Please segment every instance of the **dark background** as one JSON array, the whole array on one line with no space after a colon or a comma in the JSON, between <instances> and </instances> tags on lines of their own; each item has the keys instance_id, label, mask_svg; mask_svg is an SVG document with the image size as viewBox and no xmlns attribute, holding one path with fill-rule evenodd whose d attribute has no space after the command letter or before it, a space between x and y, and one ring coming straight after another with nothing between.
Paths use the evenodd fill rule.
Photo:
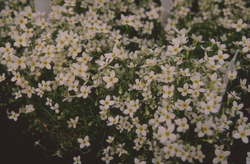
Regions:
<instances>
[{"instance_id":1,"label":"dark background","mask_svg":"<svg viewBox=\"0 0 250 164\"><path fill-rule=\"evenodd\" d=\"M6 112L6 108L0 108L0 127L1 125L0 132L0 163L3 164L63 164L73 164L74 160L72 155L66 154L61 158L57 156L49 157L49 153L44 151L40 146L34 146L36 140L40 140L44 143L50 144L50 142L48 141L40 134L33 135L29 133L24 133L28 128L28 122L20 117L16 122L12 120L8 119ZM243 144L240 139L234 141L234 143L231 149L231 154L229 159L229 163L240 164L245 164L246 154L247 151L250 151L250 144ZM86 156L81 155L82 164L97 164L101 161L96 159L94 154L89 154ZM208 163L205 161L211 161L208 159L203 162Z\"/></svg>"},{"instance_id":2,"label":"dark background","mask_svg":"<svg viewBox=\"0 0 250 164\"><path fill-rule=\"evenodd\" d=\"M33 136L30 132L26 132L29 126L28 122L22 118L18 118L17 122L8 118L6 112L7 108L0 108L0 164L73 164L74 162L73 157L80 155L79 153L73 154L64 154L62 158L55 156L50 157L54 152L45 151L39 146L34 146L36 141L41 140L39 141L48 147L51 145L51 150L55 150L50 140L44 138L42 134L36 133ZM96 158L96 151L87 155L81 155L82 164L97 164L102 163L101 160ZM11 112L11 108L10 109Z\"/></svg>"},{"instance_id":3,"label":"dark background","mask_svg":"<svg viewBox=\"0 0 250 164\"><path fill-rule=\"evenodd\" d=\"M69 156L63 157L65 158L60 158L56 156L54 157L46 157L46 155L42 148L38 146L34 146L36 140L43 140L43 136L41 135L33 135L29 133L25 133L26 130L27 132L28 126L28 122L21 118L17 120L17 122L8 119L6 112L6 108L1 108L0 111L0 127L1 125L0 132L0 163L3 164L34 164L32 163L39 164L53 164L51 163L58 164L73 164L73 156L70 160Z\"/></svg>"}]
</instances>

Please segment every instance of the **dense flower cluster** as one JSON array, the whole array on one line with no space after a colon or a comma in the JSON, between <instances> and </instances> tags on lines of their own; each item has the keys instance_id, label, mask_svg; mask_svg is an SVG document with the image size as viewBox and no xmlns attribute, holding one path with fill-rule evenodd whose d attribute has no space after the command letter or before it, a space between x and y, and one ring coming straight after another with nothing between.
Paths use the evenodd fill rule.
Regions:
<instances>
[{"instance_id":1,"label":"dense flower cluster","mask_svg":"<svg viewBox=\"0 0 250 164\"><path fill-rule=\"evenodd\" d=\"M0 72L0 82L12 83L13 101L20 104L19 110L8 112L9 118L16 121L20 117L26 117L30 122L30 128L44 133L57 143L57 154L75 150L79 151L79 156L73 158L75 164L81 163L80 153L86 153L98 147L98 156L106 163L120 162L125 163L148 163L161 164L171 162L203 163L206 157L211 158L210 162L217 163L227 163L227 159L230 154L229 146L236 139L240 139L247 144L250 133L250 124L245 116L239 92L250 92L250 86L245 78L239 77L238 72L242 70L247 72L249 68L241 63L249 63L250 40L248 36L249 10L245 1L227 1L213 0L208 4L207 0L202 0L198 3L199 11L192 11L192 1L177 0L173 2L166 24L162 25L160 16L163 8L151 0L142 1L126 0L122 1L102 0L58 0L53 2L48 18L44 18L42 13L35 13L32 4L22 8L18 6L21 2L12 0L4 2L6 7L1 11L0 22L2 39L0 43L0 62L5 71ZM235 89L228 87L237 79L241 85ZM194 20L189 22L188 18Z\"/></svg>"}]
</instances>

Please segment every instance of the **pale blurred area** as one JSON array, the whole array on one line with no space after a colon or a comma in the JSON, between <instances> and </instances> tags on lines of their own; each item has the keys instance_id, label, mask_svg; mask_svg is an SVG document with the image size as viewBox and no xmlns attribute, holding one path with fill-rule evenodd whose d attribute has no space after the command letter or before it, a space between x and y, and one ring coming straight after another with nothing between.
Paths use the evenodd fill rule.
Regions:
<instances>
[{"instance_id":1,"label":"pale blurred area","mask_svg":"<svg viewBox=\"0 0 250 164\"><path fill-rule=\"evenodd\" d=\"M162 23L161 21L162 25L164 25L167 19L167 12L170 11L170 8L172 0L161 0L161 3L164 9L164 11L163 11L161 16L162 18Z\"/></svg>"},{"instance_id":2,"label":"pale blurred area","mask_svg":"<svg viewBox=\"0 0 250 164\"><path fill-rule=\"evenodd\" d=\"M51 10L52 1L50 0L34 0L35 6L35 11L38 12L38 11L42 13L45 12L44 17L45 18L47 18L49 13Z\"/></svg>"}]
</instances>

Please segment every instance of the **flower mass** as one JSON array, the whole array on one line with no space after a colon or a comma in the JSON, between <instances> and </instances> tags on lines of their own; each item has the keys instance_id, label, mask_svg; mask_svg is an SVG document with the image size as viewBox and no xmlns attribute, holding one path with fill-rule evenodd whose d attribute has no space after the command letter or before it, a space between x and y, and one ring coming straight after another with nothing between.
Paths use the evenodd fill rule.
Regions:
<instances>
[{"instance_id":1,"label":"flower mass","mask_svg":"<svg viewBox=\"0 0 250 164\"><path fill-rule=\"evenodd\" d=\"M204 0L173 0L163 25L161 15L165 11L159 2L151 0L140 1L136 0L113 1L109 0L53 0L51 8L47 18L42 15L46 13L34 12L34 3L27 0L19 1L11 0L1 2L0 27L1 31L0 50L0 83L2 87L10 96L10 102L18 105L19 109L8 109L7 114L8 118L18 122L18 118L22 117L29 121L29 131L42 133L56 144L55 154L62 155L66 153L77 152L77 156L72 157L72 163L80 164L85 154L93 152L97 148L96 157L104 163L202 163L206 161L213 163L227 163L231 153L230 146L237 140L241 140L243 144L249 144L250 128L249 116L242 97L250 93L250 85L249 66L250 58L249 51L250 47L249 18L250 3L244 0L236 1L227 1L215 0L208 2ZM246 163L249 163L250 153L244 151Z\"/></svg>"}]
</instances>

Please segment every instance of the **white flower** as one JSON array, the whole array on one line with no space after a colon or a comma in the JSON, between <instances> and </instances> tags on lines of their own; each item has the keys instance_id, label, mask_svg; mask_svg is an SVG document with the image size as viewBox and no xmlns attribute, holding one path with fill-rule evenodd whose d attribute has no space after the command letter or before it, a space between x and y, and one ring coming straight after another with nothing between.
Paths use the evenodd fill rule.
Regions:
<instances>
[{"instance_id":1,"label":"white flower","mask_svg":"<svg viewBox=\"0 0 250 164\"><path fill-rule=\"evenodd\" d=\"M89 140L89 136L85 136L85 138L84 139L80 138L77 139L80 144L80 148L84 148L85 146L88 147L90 146Z\"/></svg>"},{"instance_id":2,"label":"white flower","mask_svg":"<svg viewBox=\"0 0 250 164\"><path fill-rule=\"evenodd\" d=\"M15 82L20 83L21 79L21 76L19 72L12 71L13 77L11 79L12 83L13 82L17 81Z\"/></svg>"},{"instance_id":3,"label":"white flower","mask_svg":"<svg viewBox=\"0 0 250 164\"><path fill-rule=\"evenodd\" d=\"M134 26L134 23L132 22L134 18L134 16L125 16L122 14L121 13L122 24L125 25Z\"/></svg>"},{"instance_id":4,"label":"white flower","mask_svg":"<svg viewBox=\"0 0 250 164\"><path fill-rule=\"evenodd\" d=\"M109 126L114 125L118 123L119 119L119 115L118 114L115 118L111 117L108 117L109 123L106 125Z\"/></svg>"},{"instance_id":5,"label":"white flower","mask_svg":"<svg viewBox=\"0 0 250 164\"><path fill-rule=\"evenodd\" d=\"M205 84L201 81L201 77L200 76L202 75L198 74L196 75L195 75L190 78L193 83L192 87L193 85L193 88L198 88L198 87L203 85Z\"/></svg>"},{"instance_id":6,"label":"white flower","mask_svg":"<svg viewBox=\"0 0 250 164\"><path fill-rule=\"evenodd\" d=\"M39 140L35 141L34 147L35 146L40 145L40 140Z\"/></svg>"},{"instance_id":7,"label":"white flower","mask_svg":"<svg viewBox=\"0 0 250 164\"><path fill-rule=\"evenodd\" d=\"M233 137L237 139L241 138L243 142L247 144L249 141L248 136L250 136L250 130L245 129L242 125L239 125L238 128L238 132L234 132L233 135Z\"/></svg>"},{"instance_id":8,"label":"white flower","mask_svg":"<svg viewBox=\"0 0 250 164\"><path fill-rule=\"evenodd\" d=\"M175 121L176 125L178 125L177 131L179 132L184 131L185 133L185 130L189 129L189 125L187 124L187 120L185 117L181 119L176 119Z\"/></svg>"},{"instance_id":9,"label":"white flower","mask_svg":"<svg viewBox=\"0 0 250 164\"><path fill-rule=\"evenodd\" d=\"M136 109L132 107L133 106L129 103L126 104L127 108L122 112L127 115L129 115L132 119L135 111L136 113Z\"/></svg>"},{"instance_id":10,"label":"white flower","mask_svg":"<svg viewBox=\"0 0 250 164\"><path fill-rule=\"evenodd\" d=\"M228 78L231 80L234 80L235 79L237 75L237 71L230 71L229 69L227 76L228 74Z\"/></svg>"},{"instance_id":11,"label":"white flower","mask_svg":"<svg viewBox=\"0 0 250 164\"><path fill-rule=\"evenodd\" d=\"M69 91L73 90L73 91L77 92L78 90L79 81L77 80L73 81L75 82L70 81L68 84L69 87L68 88Z\"/></svg>"},{"instance_id":12,"label":"white flower","mask_svg":"<svg viewBox=\"0 0 250 164\"><path fill-rule=\"evenodd\" d=\"M58 75L57 76L55 79L59 82L59 85L63 85L65 82L67 77L63 75L65 74L61 73Z\"/></svg>"},{"instance_id":13,"label":"white flower","mask_svg":"<svg viewBox=\"0 0 250 164\"><path fill-rule=\"evenodd\" d=\"M62 153L59 149L56 153L57 156L61 158L63 157L62 154Z\"/></svg>"},{"instance_id":14,"label":"white flower","mask_svg":"<svg viewBox=\"0 0 250 164\"><path fill-rule=\"evenodd\" d=\"M144 78L147 82L148 83L149 83L157 77L157 75L155 75L153 71L151 71L148 76L144 76Z\"/></svg>"},{"instance_id":15,"label":"white flower","mask_svg":"<svg viewBox=\"0 0 250 164\"><path fill-rule=\"evenodd\" d=\"M250 164L250 152L247 152L246 163L246 164Z\"/></svg>"},{"instance_id":16,"label":"white flower","mask_svg":"<svg viewBox=\"0 0 250 164\"><path fill-rule=\"evenodd\" d=\"M197 148L197 154L194 158L199 160L200 163L203 163L203 158L204 160L205 156L200 149L201 147L201 145L198 145Z\"/></svg>"},{"instance_id":17,"label":"white flower","mask_svg":"<svg viewBox=\"0 0 250 164\"><path fill-rule=\"evenodd\" d=\"M23 33L21 36L17 35L14 36L15 40L14 46L19 47L22 45L24 47L28 46L27 45L27 37L26 33Z\"/></svg>"},{"instance_id":18,"label":"white flower","mask_svg":"<svg viewBox=\"0 0 250 164\"><path fill-rule=\"evenodd\" d=\"M224 63L224 59L226 59L230 56L227 54L223 54L223 52L224 51L220 50L218 51L218 55L214 56L214 59L218 60L221 65L225 64Z\"/></svg>"},{"instance_id":19,"label":"white flower","mask_svg":"<svg viewBox=\"0 0 250 164\"><path fill-rule=\"evenodd\" d=\"M79 119L79 117L75 117L75 119L70 118L71 126L72 124L73 128L76 128L76 125Z\"/></svg>"},{"instance_id":20,"label":"white flower","mask_svg":"<svg viewBox=\"0 0 250 164\"><path fill-rule=\"evenodd\" d=\"M107 95L105 99L106 100L102 100L98 101L100 102L100 104L104 105L106 109L109 109L109 106L113 105L115 102L112 100L110 100L110 95Z\"/></svg>"},{"instance_id":21,"label":"white flower","mask_svg":"<svg viewBox=\"0 0 250 164\"><path fill-rule=\"evenodd\" d=\"M114 84L114 83L118 82L118 78L115 77L115 72L113 70L110 72L110 76L104 76L103 79L107 84L106 83L106 88L109 88L113 86Z\"/></svg>"},{"instance_id":22,"label":"white flower","mask_svg":"<svg viewBox=\"0 0 250 164\"><path fill-rule=\"evenodd\" d=\"M50 58L41 57L40 59L40 63L39 64L40 68L42 68L46 67L47 69L51 69L51 67L50 63L52 59Z\"/></svg>"},{"instance_id":23,"label":"white flower","mask_svg":"<svg viewBox=\"0 0 250 164\"><path fill-rule=\"evenodd\" d=\"M247 83L247 79L240 79L240 83L241 87L243 90L247 90L246 83Z\"/></svg>"},{"instance_id":24,"label":"white flower","mask_svg":"<svg viewBox=\"0 0 250 164\"><path fill-rule=\"evenodd\" d=\"M198 37L194 34L192 34L191 38L195 40L194 41L202 43L204 43L204 41L202 41L202 37L204 36L200 35Z\"/></svg>"},{"instance_id":25,"label":"white flower","mask_svg":"<svg viewBox=\"0 0 250 164\"><path fill-rule=\"evenodd\" d=\"M156 157L158 158L153 158L152 161L153 164L164 164L163 161L165 160L161 159L164 157L161 156Z\"/></svg>"},{"instance_id":26,"label":"white flower","mask_svg":"<svg viewBox=\"0 0 250 164\"><path fill-rule=\"evenodd\" d=\"M244 46L243 50L242 48L243 52L250 52L250 40L248 39L247 39L244 45ZM250 58L250 55L248 53L247 57Z\"/></svg>"},{"instance_id":27,"label":"white flower","mask_svg":"<svg viewBox=\"0 0 250 164\"><path fill-rule=\"evenodd\" d=\"M28 87L22 90L21 93L27 94L28 98L31 98L33 96L31 95L35 93L35 88L33 87L28 86Z\"/></svg>"},{"instance_id":28,"label":"white flower","mask_svg":"<svg viewBox=\"0 0 250 164\"><path fill-rule=\"evenodd\" d=\"M52 99L48 98L46 98L46 102L45 105L53 106L52 105Z\"/></svg>"},{"instance_id":29,"label":"white flower","mask_svg":"<svg viewBox=\"0 0 250 164\"><path fill-rule=\"evenodd\" d=\"M180 69L181 75L186 76L191 76L191 74L189 72L189 68L186 68L184 71L182 68Z\"/></svg>"},{"instance_id":30,"label":"white flower","mask_svg":"<svg viewBox=\"0 0 250 164\"><path fill-rule=\"evenodd\" d=\"M217 149L215 149L215 153L216 157L213 159L213 163L216 164L220 162L222 164L227 164L228 162L227 163L227 158L230 154L230 151L225 151Z\"/></svg>"},{"instance_id":31,"label":"white flower","mask_svg":"<svg viewBox=\"0 0 250 164\"><path fill-rule=\"evenodd\" d=\"M176 89L180 92L181 92L182 97L183 96L186 96L188 92L189 94L190 90L188 88L188 83L185 83L183 86L183 88L180 88L180 87Z\"/></svg>"},{"instance_id":32,"label":"white flower","mask_svg":"<svg viewBox=\"0 0 250 164\"><path fill-rule=\"evenodd\" d=\"M73 157L74 163L72 164L81 164L81 157L79 156L75 157Z\"/></svg>"},{"instance_id":33,"label":"white flower","mask_svg":"<svg viewBox=\"0 0 250 164\"><path fill-rule=\"evenodd\" d=\"M181 15L185 15L186 16L190 9L185 7L181 6L181 10L180 8L179 13Z\"/></svg>"},{"instance_id":34,"label":"white flower","mask_svg":"<svg viewBox=\"0 0 250 164\"><path fill-rule=\"evenodd\" d=\"M214 100L212 99L207 102L206 103L202 101L201 103L200 101L201 106L203 107L205 115L206 114L210 114L210 112L214 113L218 112L218 108L217 110L216 107L214 105Z\"/></svg>"},{"instance_id":35,"label":"white flower","mask_svg":"<svg viewBox=\"0 0 250 164\"><path fill-rule=\"evenodd\" d=\"M38 63L36 58L31 58L33 59L29 59L26 63L27 63L27 67L28 65L32 73L33 72L34 72L36 67L40 67L39 66L38 64L40 63Z\"/></svg>"},{"instance_id":36,"label":"white flower","mask_svg":"<svg viewBox=\"0 0 250 164\"><path fill-rule=\"evenodd\" d=\"M152 11L146 12L147 17L148 15L149 20L156 19L160 16L159 15L155 9L150 10Z\"/></svg>"},{"instance_id":37,"label":"white flower","mask_svg":"<svg viewBox=\"0 0 250 164\"><path fill-rule=\"evenodd\" d=\"M11 111L11 116L10 114L9 119L14 119L12 120L17 121L18 118L20 114L18 113L13 112L15 111Z\"/></svg>"},{"instance_id":38,"label":"white flower","mask_svg":"<svg viewBox=\"0 0 250 164\"><path fill-rule=\"evenodd\" d=\"M0 47L0 52L1 52L5 53L2 55L5 56L13 52L14 50L15 49L11 48L11 46L9 42L7 42L6 45L6 47Z\"/></svg>"},{"instance_id":39,"label":"white flower","mask_svg":"<svg viewBox=\"0 0 250 164\"><path fill-rule=\"evenodd\" d=\"M112 51L112 53L108 53L104 54L105 58L107 58L109 62L109 63L113 61L113 59L119 55L120 51L115 44Z\"/></svg>"},{"instance_id":40,"label":"white flower","mask_svg":"<svg viewBox=\"0 0 250 164\"><path fill-rule=\"evenodd\" d=\"M246 27L248 25L245 23L243 23L242 19L239 19L236 25L234 22L231 26L232 26L234 29L235 27L237 32L241 31L241 29Z\"/></svg>"},{"instance_id":41,"label":"white flower","mask_svg":"<svg viewBox=\"0 0 250 164\"><path fill-rule=\"evenodd\" d=\"M13 63L12 67L15 71L19 66L23 69L27 68L26 67L25 60L26 62L26 57L23 57L25 56L18 58L20 57L14 56L10 59L15 63Z\"/></svg>"},{"instance_id":42,"label":"white flower","mask_svg":"<svg viewBox=\"0 0 250 164\"><path fill-rule=\"evenodd\" d=\"M87 98L89 93L91 93L91 87L89 86L81 86L80 91L80 93L76 96L79 97L83 97L85 100Z\"/></svg>"},{"instance_id":43,"label":"white flower","mask_svg":"<svg viewBox=\"0 0 250 164\"><path fill-rule=\"evenodd\" d=\"M59 113L59 104L57 103L53 106L50 107L52 108L50 109L55 110L56 113Z\"/></svg>"},{"instance_id":44,"label":"white flower","mask_svg":"<svg viewBox=\"0 0 250 164\"><path fill-rule=\"evenodd\" d=\"M107 29L107 24L105 23L101 25L97 25L97 27L96 27L98 30L98 32L103 33L108 33L109 31Z\"/></svg>"},{"instance_id":45,"label":"white flower","mask_svg":"<svg viewBox=\"0 0 250 164\"><path fill-rule=\"evenodd\" d=\"M111 155L110 157L108 153L105 153L105 157L100 158L107 163L105 164L109 164L110 162L113 158Z\"/></svg>"},{"instance_id":46,"label":"white flower","mask_svg":"<svg viewBox=\"0 0 250 164\"><path fill-rule=\"evenodd\" d=\"M158 131L157 132L161 137L159 139L161 143L165 143L167 140L171 140L172 141L176 140L176 135L172 132L175 130L175 126L176 125L172 124L170 125L169 125L167 129L165 127L161 126L158 127Z\"/></svg>"},{"instance_id":47,"label":"white flower","mask_svg":"<svg viewBox=\"0 0 250 164\"><path fill-rule=\"evenodd\" d=\"M134 159L134 164L146 164L146 161L141 161L137 158Z\"/></svg>"},{"instance_id":48,"label":"white flower","mask_svg":"<svg viewBox=\"0 0 250 164\"><path fill-rule=\"evenodd\" d=\"M20 90L17 92L15 92L15 99L17 99L21 97L22 97L21 91Z\"/></svg>"},{"instance_id":49,"label":"white flower","mask_svg":"<svg viewBox=\"0 0 250 164\"><path fill-rule=\"evenodd\" d=\"M109 136L108 135L108 139L106 141L109 143L113 142L113 141L115 137Z\"/></svg>"},{"instance_id":50,"label":"white flower","mask_svg":"<svg viewBox=\"0 0 250 164\"><path fill-rule=\"evenodd\" d=\"M214 126L214 125L211 121L210 119L209 121L207 121L204 123L203 123L200 121L196 123L197 128L196 126L195 131L196 132L198 132L198 137L203 137L206 133L209 137L210 136L214 133L213 132L210 128Z\"/></svg>"},{"instance_id":51,"label":"white flower","mask_svg":"<svg viewBox=\"0 0 250 164\"><path fill-rule=\"evenodd\" d=\"M42 18L38 18L35 23L36 25L41 27L41 29L44 29L48 24L43 17Z\"/></svg>"},{"instance_id":52,"label":"white flower","mask_svg":"<svg viewBox=\"0 0 250 164\"><path fill-rule=\"evenodd\" d=\"M46 81L46 83L43 79L42 84L43 91L44 90L51 91L51 86L50 88L51 81Z\"/></svg>"},{"instance_id":53,"label":"white flower","mask_svg":"<svg viewBox=\"0 0 250 164\"><path fill-rule=\"evenodd\" d=\"M160 122L158 114L155 113L154 116L154 118L149 120L149 125L151 125L153 130L154 130L158 127Z\"/></svg>"},{"instance_id":54,"label":"white flower","mask_svg":"<svg viewBox=\"0 0 250 164\"><path fill-rule=\"evenodd\" d=\"M192 110L191 106L188 105L191 103L191 99L186 99L185 101L178 99L177 102L178 102L178 106L179 110L183 111L185 108L187 111L191 111Z\"/></svg>"},{"instance_id":55,"label":"white flower","mask_svg":"<svg viewBox=\"0 0 250 164\"><path fill-rule=\"evenodd\" d=\"M161 117L159 119L160 122L166 122L167 125L171 125L172 123L172 121L171 120L175 118L175 114L174 113L169 111L169 110L164 108L162 111Z\"/></svg>"},{"instance_id":56,"label":"white flower","mask_svg":"<svg viewBox=\"0 0 250 164\"><path fill-rule=\"evenodd\" d=\"M20 25L20 26L23 30L25 28L28 21L27 19L23 17L23 14L21 14L17 17L16 18L15 23L16 25Z\"/></svg>"},{"instance_id":57,"label":"white flower","mask_svg":"<svg viewBox=\"0 0 250 164\"><path fill-rule=\"evenodd\" d=\"M163 86L164 94L161 96L164 98L172 97L174 92L174 85L169 86L171 87L167 86Z\"/></svg>"},{"instance_id":58,"label":"white flower","mask_svg":"<svg viewBox=\"0 0 250 164\"><path fill-rule=\"evenodd\" d=\"M85 63L79 64L74 63L73 65L74 67L74 74L75 76L86 77L87 76L86 72L88 68L88 65L87 67Z\"/></svg>"},{"instance_id":59,"label":"white flower","mask_svg":"<svg viewBox=\"0 0 250 164\"><path fill-rule=\"evenodd\" d=\"M236 101L233 101L233 105L232 109L238 111L242 109L244 105L243 103L242 103L238 105Z\"/></svg>"},{"instance_id":60,"label":"white flower","mask_svg":"<svg viewBox=\"0 0 250 164\"><path fill-rule=\"evenodd\" d=\"M152 98L152 93L149 89L147 92L143 92L142 95L144 98L144 100L147 100Z\"/></svg>"},{"instance_id":61,"label":"white flower","mask_svg":"<svg viewBox=\"0 0 250 164\"><path fill-rule=\"evenodd\" d=\"M172 55L175 55L183 49L183 48L180 47L180 42L179 41L175 41L174 43L173 41L173 46L171 45L168 46L168 50L170 51Z\"/></svg>"},{"instance_id":62,"label":"white flower","mask_svg":"<svg viewBox=\"0 0 250 164\"><path fill-rule=\"evenodd\" d=\"M25 108L24 114L25 112L26 114L29 113L36 111L35 110L34 106L32 105L26 105Z\"/></svg>"},{"instance_id":63,"label":"white flower","mask_svg":"<svg viewBox=\"0 0 250 164\"><path fill-rule=\"evenodd\" d=\"M142 134L140 135L146 136L147 132L146 134L147 126L147 124L139 125L141 124L136 124L136 129L137 127L136 131L137 135Z\"/></svg>"},{"instance_id":64,"label":"white flower","mask_svg":"<svg viewBox=\"0 0 250 164\"><path fill-rule=\"evenodd\" d=\"M2 73L2 75L0 75L0 82L4 81L6 79L5 74L6 73Z\"/></svg>"}]
</instances>

